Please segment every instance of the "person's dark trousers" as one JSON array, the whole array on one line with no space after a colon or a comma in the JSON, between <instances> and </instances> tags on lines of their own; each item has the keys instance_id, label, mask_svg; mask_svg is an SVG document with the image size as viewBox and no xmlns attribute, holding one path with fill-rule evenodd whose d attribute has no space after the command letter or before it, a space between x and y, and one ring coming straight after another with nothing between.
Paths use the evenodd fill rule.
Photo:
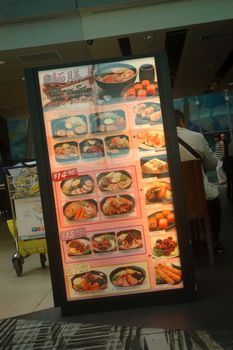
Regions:
<instances>
[{"instance_id":1,"label":"person's dark trousers","mask_svg":"<svg viewBox=\"0 0 233 350\"><path fill-rule=\"evenodd\" d=\"M232 199L233 199L233 158L232 156L228 156L223 158L223 169L226 174L227 180L227 198Z\"/></svg>"},{"instance_id":2,"label":"person's dark trousers","mask_svg":"<svg viewBox=\"0 0 233 350\"><path fill-rule=\"evenodd\" d=\"M231 199L232 201L233 197L233 180L232 175L227 173L226 175L227 179L227 198Z\"/></svg>"},{"instance_id":3,"label":"person's dark trousers","mask_svg":"<svg viewBox=\"0 0 233 350\"><path fill-rule=\"evenodd\" d=\"M220 233L221 227L221 208L220 197L218 196L212 200L208 200L207 202L207 206L208 210L210 224L211 228L212 236L214 242L218 242L219 240Z\"/></svg>"}]
</instances>

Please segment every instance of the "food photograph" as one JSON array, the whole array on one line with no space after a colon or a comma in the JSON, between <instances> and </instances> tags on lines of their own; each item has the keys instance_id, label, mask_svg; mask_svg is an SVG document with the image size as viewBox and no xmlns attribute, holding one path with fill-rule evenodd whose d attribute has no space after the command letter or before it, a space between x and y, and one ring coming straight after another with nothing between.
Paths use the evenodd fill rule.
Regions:
<instances>
[{"instance_id":1,"label":"food photograph","mask_svg":"<svg viewBox=\"0 0 233 350\"><path fill-rule=\"evenodd\" d=\"M91 252L90 239L86 237L80 237L80 238L72 240L66 242L66 247L67 255L71 257L76 257L91 254Z\"/></svg>"},{"instance_id":2,"label":"food photograph","mask_svg":"<svg viewBox=\"0 0 233 350\"><path fill-rule=\"evenodd\" d=\"M90 127L90 131L93 133L102 132L108 132L120 130L124 130L126 128L126 124L125 113L123 110L112 110L114 111L109 111L94 113L89 116Z\"/></svg>"},{"instance_id":3,"label":"food photograph","mask_svg":"<svg viewBox=\"0 0 233 350\"><path fill-rule=\"evenodd\" d=\"M160 103L150 102L146 102L144 103L140 103L136 105L133 109L136 117L135 118L135 124L138 125L142 125L146 124L153 125L161 121L162 114L161 113Z\"/></svg>"},{"instance_id":4,"label":"food photograph","mask_svg":"<svg viewBox=\"0 0 233 350\"><path fill-rule=\"evenodd\" d=\"M154 151L163 149L165 146L165 141L164 134L162 131L148 130L141 130L137 132L138 146L140 151Z\"/></svg>"},{"instance_id":5,"label":"food photograph","mask_svg":"<svg viewBox=\"0 0 233 350\"><path fill-rule=\"evenodd\" d=\"M156 284L159 285L165 285L163 284L174 285L179 284L182 280L182 272L180 266L173 264L164 263L160 263L155 266L155 272Z\"/></svg>"},{"instance_id":6,"label":"food photograph","mask_svg":"<svg viewBox=\"0 0 233 350\"><path fill-rule=\"evenodd\" d=\"M124 191L128 189L132 186L132 178L129 172L128 172L124 170L118 170L116 171L106 172L102 173L97 176L97 185L100 191L103 192L113 192Z\"/></svg>"},{"instance_id":7,"label":"food photograph","mask_svg":"<svg viewBox=\"0 0 233 350\"><path fill-rule=\"evenodd\" d=\"M109 216L114 216L123 215L131 213L135 210L135 200L132 196L128 195L117 195L119 196L115 196L107 197L101 200L100 207L103 214L108 217Z\"/></svg>"},{"instance_id":8,"label":"food photograph","mask_svg":"<svg viewBox=\"0 0 233 350\"><path fill-rule=\"evenodd\" d=\"M164 209L156 212L149 215L148 218L149 227L150 231L158 231L163 230L168 231L175 227L175 216L173 210L168 209Z\"/></svg>"},{"instance_id":9,"label":"food photograph","mask_svg":"<svg viewBox=\"0 0 233 350\"><path fill-rule=\"evenodd\" d=\"M114 136L109 136L105 138L106 152L109 156L114 156L123 155L129 153L130 149L129 138L127 135L116 135Z\"/></svg>"},{"instance_id":10,"label":"food photograph","mask_svg":"<svg viewBox=\"0 0 233 350\"><path fill-rule=\"evenodd\" d=\"M101 139L93 138L91 139L87 139L81 142L80 143L80 150L81 156L83 159L87 159L100 158L105 156L103 141Z\"/></svg>"},{"instance_id":11,"label":"food photograph","mask_svg":"<svg viewBox=\"0 0 233 350\"><path fill-rule=\"evenodd\" d=\"M122 93L122 97L127 100L136 100L158 96L158 84L155 82L151 83L150 81L145 79L140 82L137 82L125 87Z\"/></svg>"},{"instance_id":12,"label":"food photograph","mask_svg":"<svg viewBox=\"0 0 233 350\"><path fill-rule=\"evenodd\" d=\"M94 78L97 94L97 102L100 104L110 103L115 102L116 98L120 102L130 100L141 100L145 98L151 98L159 95L157 79L156 77L154 64L152 61L145 64L142 59L134 60L134 65L132 65L127 62L121 62L97 65L94 74Z\"/></svg>"},{"instance_id":13,"label":"food photograph","mask_svg":"<svg viewBox=\"0 0 233 350\"><path fill-rule=\"evenodd\" d=\"M156 157L143 157L140 159L142 174L143 178L155 177L164 177L168 176L168 166L167 159L166 155L160 155Z\"/></svg>"},{"instance_id":14,"label":"food photograph","mask_svg":"<svg viewBox=\"0 0 233 350\"><path fill-rule=\"evenodd\" d=\"M171 258L179 256L179 253L177 239L172 235L169 236L165 235L160 235L162 236L151 237L152 249L152 253L154 257L159 258Z\"/></svg>"},{"instance_id":15,"label":"food photograph","mask_svg":"<svg viewBox=\"0 0 233 350\"><path fill-rule=\"evenodd\" d=\"M75 116L67 117L59 119L53 120L52 119L51 125L52 123L52 134L54 138L74 137L80 135L84 134L88 132L87 128L87 124L86 117L83 115L79 115Z\"/></svg>"},{"instance_id":16,"label":"food photograph","mask_svg":"<svg viewBox=\"0 0 233 350\"><path fill-rule=\"evenodd\" d=\"M144 269L140 267L136 266L127 266L125 267L120 267L113 270L110 274L110 280L112 284L116 287L122 288L129 287L134 287L142 284L144 281L146 277L146 273Z\"/></svg>"},{"instance_id":17,"label":"food photograph","mask_svg":"<svg viewBox=\"0 0 233 350\"><path fill-rule=\"evenodd\" d=\"M143 247L142 235L140 231L138 230L132 229L130 230L126 230L118 232L117 233L117 237L118 247L120 251L125 251L139 249Z\"/></svg>"},{"instance_id":18,"label":"food photograph","mask_svg":"<svg viewBox=\"0 0 233 350\"><path fill-rule=\"evenodd\" d=\"M98 210L97 203L96 201L92 199L87 199L89 200L84 200L74 201L66 203L63 207L63 212L66 219L70 221L78 221L87 220L95 218L98 214Z\"/></svg>"},{"instance_id":19,"label":"food photograph","mask_svg":"<svg viewBox=\"0 0 233 350\"><path fill-rule=\"evenodd\" d=\"M172 201L172 195L171 186L170 182L164 181L157 181L155 180L153 181L145 184L145 189L146 203L148 204L161 203L171 203Z\"/></svg>"},{"instance_id":20,"label":"food photograph","mask_svg":"<svg viewBox=\"0 0 233 350\"><path fill-rule=\"evenodd\" d=\"M104 233L94 234L92 237L92 248L94 253L99 253L97 254L104 253L113 252L117 250L117 246L116 239L114 232L109 232L111 233Z\"/></svg>"},{"instance_id":21,"label":"food photograph","mask_svg":"<svg viewBox=\"0 0 233 350\"><path fill-rule=\"evenodd\" d=\"M89 175L82 175L74 178L68 179L61 181L60 186L62 193L66 195L67 196L76 196L85 195L93 192L95 185L94 179Z\"/></svg>"},{"instance_id":22,"label":"food photograph","mask_svg":"<svg viewBox=\"0 0 233 350\"><path fill-rule=\"evenodd\" d=\"M79 154L78 143L74 141L70 141L68 142L58 143L54 145L54 148L55 158L57 162L70 162L75 161L79 159Z\"/></svg>"},{"instance_id":23,"label":"food photograph","mask_svg":"<svg viewBox=\"0 0 233 350\"><path fill-rule=\"evenodd\" d=\"M107 278L106 274L100 271L92 270L91 271L77 274L72 277L71 280L71 284L73 289L78 292L95 292L103 290L108 288L108 285Z\"/></svg>"},{"instance_id":24,"label":"food photograph","mask_svg":"<svg viewBox=\"0 0 233 350\"><path fill-rule=\"evenodd\" d=\"M123 89L127 86L131 84L135 81L137 75L137 71L135 67L129 64L120 62L118 63L113 63L105 65L98 65L94 73L94 79L97 86L102 90L99 94L102 92L102 94L108 94L120 97Z\"/></svg>"}]
</instances>

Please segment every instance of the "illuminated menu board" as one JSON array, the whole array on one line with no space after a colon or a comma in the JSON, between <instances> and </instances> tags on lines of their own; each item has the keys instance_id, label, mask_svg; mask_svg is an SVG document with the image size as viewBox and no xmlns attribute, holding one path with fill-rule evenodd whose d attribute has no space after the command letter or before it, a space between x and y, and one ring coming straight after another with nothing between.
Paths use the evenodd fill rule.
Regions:
<instances>
[{"instance_id":1,"label":"illuminated menu board","mask_svg":"<svg viewBox=\"0 0 233 350\"><path fill-rule=\"evenodd\" d=\"M59 238L67 300L69 301L146 292L152 292L183 288L182 271L168 162L155 60L153 57L109 63L46 70L38 72L44 122L55 202Z\"/></svg>"}]
</instances>

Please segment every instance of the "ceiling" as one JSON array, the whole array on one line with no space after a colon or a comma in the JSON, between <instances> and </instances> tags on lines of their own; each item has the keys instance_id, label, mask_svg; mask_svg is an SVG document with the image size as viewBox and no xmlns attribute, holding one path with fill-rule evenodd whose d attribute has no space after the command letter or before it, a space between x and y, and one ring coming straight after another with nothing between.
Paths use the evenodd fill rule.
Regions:
<instances>
[{"instance_id":1,"label":"ceiling","mask_svg":"<svg viewBox=\"0 0 233 350\"><path fill-rule=\"evenodd\" d=\"M108 38L78 42L4 51L0 51L0 60L7 62L0 65L0 115L4 117L19 117L27 115L28 106L24 76L24 68L44 66L85 61L95 59L104 59L139 54L149 54L163 50L167 50L173 97L179 97L202 94L215 91L233 90L233 20L218 22L182 27L146 33L138 33L134 35Z\"/></svg>"}]
</instances>

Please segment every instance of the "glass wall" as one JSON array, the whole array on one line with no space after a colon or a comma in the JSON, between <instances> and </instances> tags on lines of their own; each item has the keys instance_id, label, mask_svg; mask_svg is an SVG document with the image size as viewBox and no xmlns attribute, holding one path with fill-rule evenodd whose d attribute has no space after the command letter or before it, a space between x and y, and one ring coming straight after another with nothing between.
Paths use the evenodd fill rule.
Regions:
<instances>
[{"instance_id":1,"label":"glass wall","mask_svg":"<svg viewBox=\"0 0 233 350\"><path fill-rule=\"evenodd\" d=\"M27 140L28 128L28 120L26 119L8 119L7 122L8 132L10 144L11 154L11 162L14 163L18 162L25 159L26 157Z\"/></svg>"},{"instance_id":2,"label":"glass wall","mask_svg":"<svg viewBox=\"0 0 233 350\"><path fill-rule=\"evenodd\" d=\"M187 125L190 130L196 131L204 134L210 146L214 148L214 135L220 133L225 133L228 143L232 139L233 109L233 92L223 92L221 93L214 93L198 96L192 96L178 99L174 99L174 105L175 109L179 109L184 112L184 114L187 120Z\"/></svg>"}]
</instances>

